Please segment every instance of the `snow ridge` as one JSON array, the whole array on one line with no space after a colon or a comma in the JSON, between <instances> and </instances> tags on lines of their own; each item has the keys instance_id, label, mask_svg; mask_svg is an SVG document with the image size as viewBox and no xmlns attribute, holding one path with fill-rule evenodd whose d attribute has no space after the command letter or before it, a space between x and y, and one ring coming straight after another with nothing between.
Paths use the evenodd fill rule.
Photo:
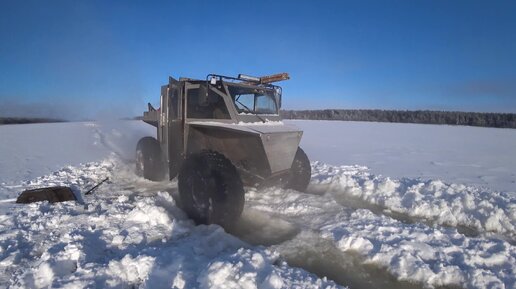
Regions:
<instances>
[{"instance_id":1,"label":"snow ridge","mask_svg":"<svg viewBox=\"0 0 516 289\"><path fill-rule=\"evenodd\" d=\"M458 184L447 184L439 180L430 180L424 181L404 178L400 180L371 175L366 170L351 166L331 166L315 162L314 167L313 189L324 190L338 200L344 200L348 198L358 199L369 205L375 205L390 213L401 214L411 218L420 219L436 224L457 227L465 227L474 230L476 234L494 233L505 236L510 242L516 242L516 196L502 192L496 192Z\"/></svg>"}]
</instances>

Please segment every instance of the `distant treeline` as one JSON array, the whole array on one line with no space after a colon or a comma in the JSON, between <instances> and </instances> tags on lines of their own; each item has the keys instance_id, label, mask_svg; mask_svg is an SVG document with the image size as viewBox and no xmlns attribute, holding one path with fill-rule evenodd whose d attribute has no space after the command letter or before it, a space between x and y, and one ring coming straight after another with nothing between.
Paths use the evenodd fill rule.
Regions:
<instances>
[{"instance_id":1,"label":"distant treeline","mask_svg":"<svg viewBox=\"0 0 516 289\"><path fill-rule=\"evenodd\" d=\"M15 117L0 117L0 125L9 124L19 124L40 123L50 123L61 122L65 122L65 120L56 119L48 118L35 118Z\"/></svg>"},{"instance_id":2,"label":"distant treeline","mask_svg":"<svg viewBox=\"0 0 516 289\"><path fill-rule=\"evenodd\" d=\"M506 128L516 128L516 114L508 113L486 113L466 112L444 111L427 111L429 110L415 111L381 110L352 109L327 109L323 110L284 110L280 112L284 119L295 119L328 120L360 121L383 122L408 123L435 124L459 125L489 127Z\"/></svg>"}]
</instances>

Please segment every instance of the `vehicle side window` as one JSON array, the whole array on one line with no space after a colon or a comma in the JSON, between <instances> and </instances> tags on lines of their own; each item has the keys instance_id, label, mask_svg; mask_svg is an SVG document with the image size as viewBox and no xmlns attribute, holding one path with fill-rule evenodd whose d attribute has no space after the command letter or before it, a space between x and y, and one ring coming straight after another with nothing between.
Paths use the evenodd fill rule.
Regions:
<instances>
[{"instance_id":1,"label":"vehicle side window","mask_svg":"<svg viewBox=\"0 0 516 289\"><path fill-rule=\"evenodd\" d=\"M202 95L202 91L206 92L207 91L198 88L194 89L189 89L187 92L187 118L212 119L229 119L230 116L224 101L222 97L210 89L208 89L207 95Z\"/></svg>"},{"instance_id":2,"label":"vehicle side window","mask_svg":"<svg viewBox=\"0 0 516 289\"><path fill-rule=\"evenodd\" d=\"M276 103L274 99L271 97L267 95L257 95L256 98L256 106L255 111L258 113L269 114L273 114L277 113Z\"/></svg>"}]
</instances>

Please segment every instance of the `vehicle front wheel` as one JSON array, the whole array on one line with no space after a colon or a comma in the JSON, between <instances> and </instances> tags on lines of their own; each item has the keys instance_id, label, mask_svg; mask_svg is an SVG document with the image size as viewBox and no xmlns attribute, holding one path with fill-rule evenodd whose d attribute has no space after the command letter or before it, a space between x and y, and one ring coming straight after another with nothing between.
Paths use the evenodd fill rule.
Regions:
<instances>
[{"instance_id":1,"label":"vehicle front wheel","mask_svg":"<svg viewBox=\"0 0 516 289\"><path fill-rule=\"evenodd\" d=\"M162 181L165 176L165 172L160 145L156 139L152 137L144 137L138 141L136 151L136 174L149 180L154 181Z\"/></svg>"},{"instance_id":2,"label":"vehicle front wheel","mask_svg":"<svg viewBox=\"0 0 516 289\"><path fill-rule=\"evenodd\" d=\"M243 210L245 200L243 184L239 175L234 165L223 155L219 153L211 151L203 151L203 152L190 155L184 161L179 172L178 179L178 185L181 202L183 208L189 217L199 224L218 224L226 228L230 226L236 222L240 216Z\"/></svg>"},{"instance_id":3,"label":"vehicle front wheel","mask_svg":"<svg viewBox=\"0 0 516 289\"><path fill-rule=\"evenodd\" d=\"M294 160L291 167L291 170L286 183L285 188L293 189L302 192L306 191L311 178L311 169L310 162L305 152L299 147L298 148Z\"/></svg>"}]
</instances>

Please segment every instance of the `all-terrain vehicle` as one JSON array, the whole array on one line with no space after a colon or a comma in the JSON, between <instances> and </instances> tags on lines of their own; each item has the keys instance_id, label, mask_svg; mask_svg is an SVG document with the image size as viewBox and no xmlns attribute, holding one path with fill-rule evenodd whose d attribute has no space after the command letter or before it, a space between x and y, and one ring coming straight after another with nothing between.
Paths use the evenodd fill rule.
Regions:
<instances>
[{"instance_id":1,"label":"all-terrain vehicle","mask_svg":"<svg viewBox=\"0 0 516 289\"><path fill-rule=\"evenodd\" d=\"M299 145L302 135L302 131L281 121L279 111L281 106L282 88L271 83L289 79L288 74L283 73L264 77L254 77L243 75L233 77L211 74L204 80L185 78L175 79L169 76L169 84L161 86L161 97L160 108L156 109L149 103L148 111L144 112L143 121L157 127L157 138L145 137L138 142L136 152L136 173L147 179L155 181L165 180L166 176L171 180L177 176L180 201L185 212L198 223L229 225L239 218L244 206L244 186L278 185L300 191L306 190L311 176L311 170L308 158Z\"/></svg>"}]
</instances>

